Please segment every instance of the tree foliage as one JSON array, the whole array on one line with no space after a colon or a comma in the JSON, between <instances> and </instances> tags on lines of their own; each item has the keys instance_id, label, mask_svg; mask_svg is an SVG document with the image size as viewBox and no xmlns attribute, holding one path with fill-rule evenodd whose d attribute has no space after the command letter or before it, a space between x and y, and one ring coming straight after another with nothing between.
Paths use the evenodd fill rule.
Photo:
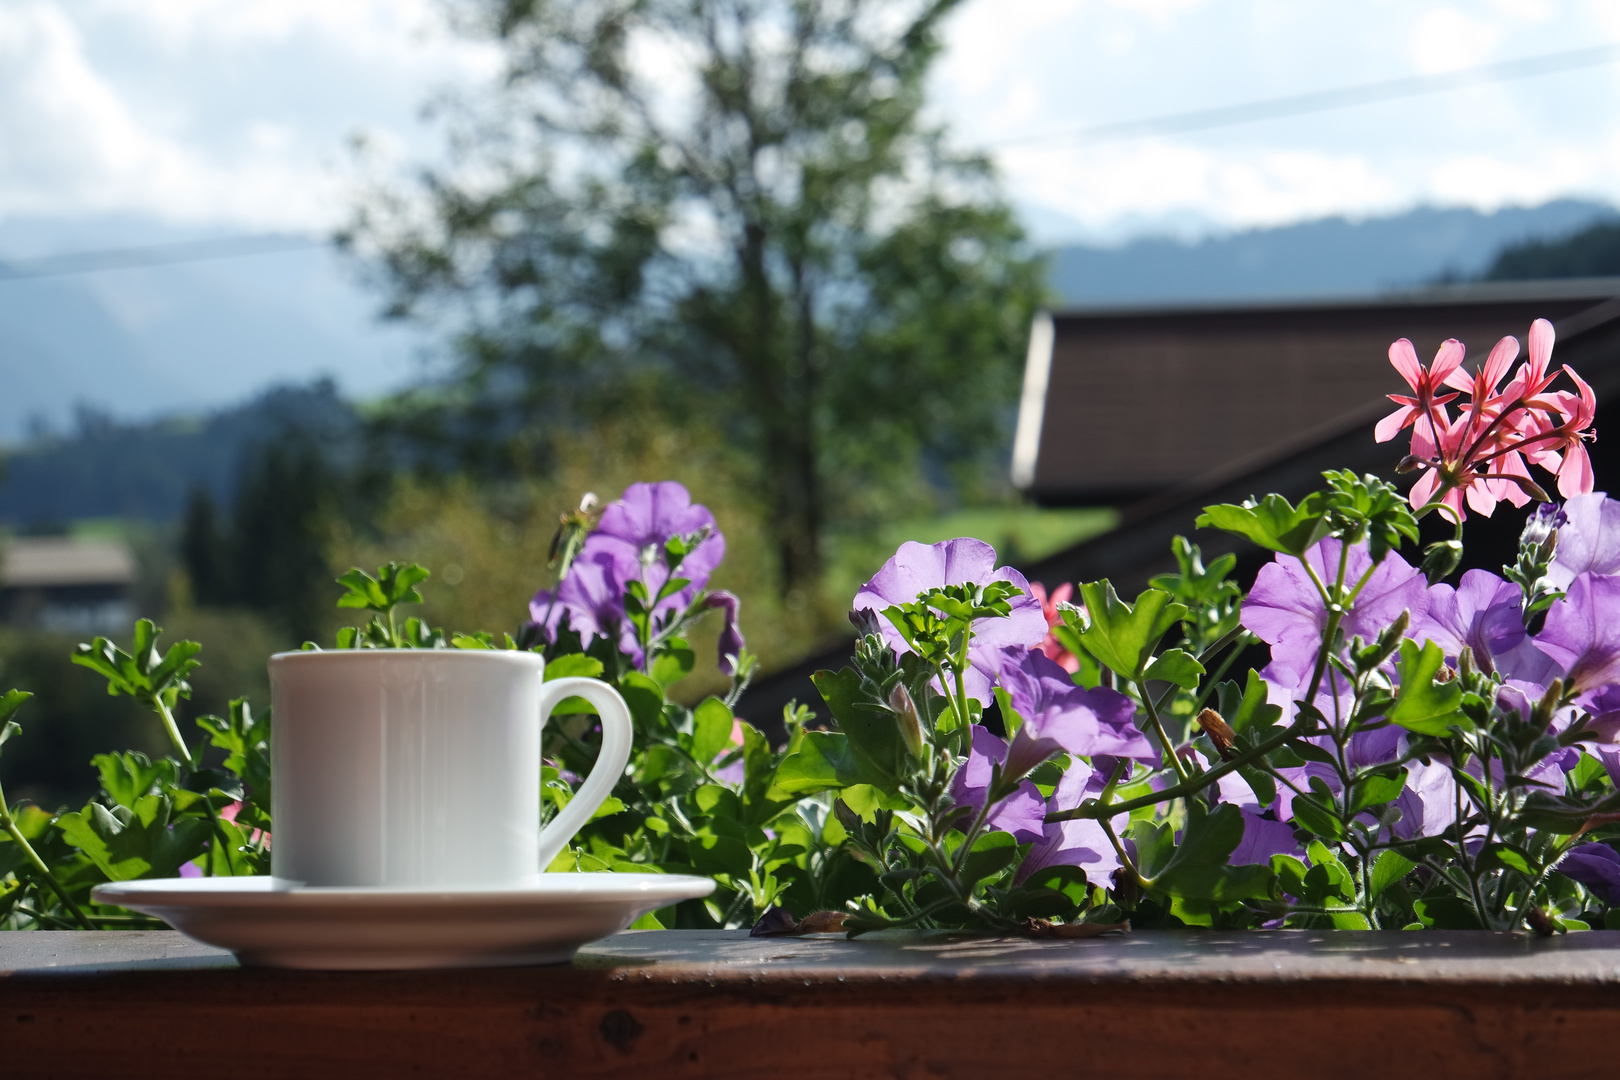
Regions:
<instances>
[{"instance_id":1,"label":"tree foliage","mask_svg":"<svg viewBox=\"0 0 1620 1080\"><path fill-rule=\"evenodd\" d=\"M1041 294L1041 276L983 158L953 152L923 114L925 78L939 50L939 26L957 0L482 0L457 9L468 32L500 43L507 70L495 99L457 112L457 164L425 175L414 190L375 193L345 237L384 266L396 316L454 313L462 330L455 376L397 400L388 424L435 460L508 471L544 466L549 449L604 415L640 410L677 424L723 427L773 525L785 592L815 584L828 520L867 516L923 474L945 482L980 464L1004 441L1028 319Z\"/></svg>"}]
</instances>

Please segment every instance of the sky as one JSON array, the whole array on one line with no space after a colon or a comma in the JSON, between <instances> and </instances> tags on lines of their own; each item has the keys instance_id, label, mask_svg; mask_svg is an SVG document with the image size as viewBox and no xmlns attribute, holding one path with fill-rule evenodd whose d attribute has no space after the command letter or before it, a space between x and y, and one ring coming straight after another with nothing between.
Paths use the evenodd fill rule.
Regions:
<instances>
[{"instance_id":1,"label":"sky","mask_svg":"<svg viewBox=\"0 0 1620 1080\"><path fill-rule=\"evenodd\" d=\"M1215 229L1270 224L1335 213L1370 214L1424 202L1491 209L1574 193L1620 199L1620 64L1309 116L1097 146L1061 139L1015 141L1083 126L1450 70L1620 40L1620 5L1610 0L1478 0L1470 4L1410 0L969 0L947 27L947 49L933 81L934 108L963 145L991 149L1016 200L1065 216L1095 232L1127 234L1182 221ZM493 49L447 32L438 0L7 0L0 4L0 219L125 213L182 225L249 230L322 230L342 220L351 191L348 140L358 132L402 158L434 151L438 138L420 119L421 106L444 88L480 86L499 69Z\"/></svg>"},{"instance_id":2,"label":"sky","mask_svg":"<svg viewBox=\"0 0 1620 1080\"><path fill-rule=\"evenodd\" d=\"M946 26L946 49L932 80L932 116L949 126L957 145L991 152L1010 195L1043 241L1116 242L1143 235L1198 235L1333 215L1373 216L1425 204L1493 209L1573 195L1620 203L1620 63L1405 100L1197 132L1091 145L1062 135L1077 128L1422 75L1620 41L1620 4L1612 0L1355 0L967 0ZM442 0L0 0L0 261L198 237L278 232L323 235L349 216L359 172L350 142L359 135L386 161L430 160L441 144L422 107L442 94L487 85L500 69L494 48L447 32ZM334 373L351 393L374 394L414 377L427 338L375 327L376 295L363 289L353 265L320 251L151 270L104 271L34 286L39 298L83 290L130 339L130 385L150 385L179 403L240 397L271 378ZM308 317L314 329L297 344L232 350L228 331L187 352L188 307L210 287L245 305L258 293ZM45 309L14 283L0 285L0 369L5 365L5 318ZM0 437L16 421L0 409Z\"/></svg>"}]
</instances>

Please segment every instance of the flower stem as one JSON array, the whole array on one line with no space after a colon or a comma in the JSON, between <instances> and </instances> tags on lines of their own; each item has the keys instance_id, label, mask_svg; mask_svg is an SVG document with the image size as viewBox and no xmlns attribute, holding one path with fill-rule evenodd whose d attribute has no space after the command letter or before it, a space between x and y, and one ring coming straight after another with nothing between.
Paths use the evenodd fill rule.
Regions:
<instances>
[{"instance_id":1,"label":"flower stem","mask_svg":"<svg viewBox=\"0 0 1620 1080\"><path fill-rule=\"evenodd\" d=\"M1146 713L1160 742L1161 749L1183 785L1188 781L1189 775L1169 739L1147 687L1145 680L1135 680Z\"/></svg>"},{"instance_id":2,"label":"flower stem","mask_svg":"<svg viewBox=\"0 0 1620 1080\"><path fill-rule=\"evenodd\" d=\"M179 754L183 765L189 770L195 771L194 760L181 735L172 712L159 694L154 694L149 697L150 703L160 716L170 741Z\"/></svg>"},{"instance_id":3,"label":"flower stem","mask_svg":"<svg viewBox=\"0 0 1620 1080\"><path fill-rule=\"evenodd\" d=\"M1047 814L1044 819L1047 823L1086 818L1099 819L1104 815L1113 816L1192 794L1202 790L1236 769L1260 758L1304 732L1307 721L1299 720L1287 729L1226 761L1181 783L1168 788L1119 803L1105 806L1094 800L1088 800L1080 806Z\"/></svg>"},{"instance_id":4,"label":"flower stem","mask_svg":"<svg viewBox=\"0 0 1620 1080\"><path fill-rule=\"evenodd\" d=\"M39 876L47 883L84 930L94 930L93 925L24 836L10 813L3 790L0 787L0 828L18 845Z\"/></svg>"}]
</instances>

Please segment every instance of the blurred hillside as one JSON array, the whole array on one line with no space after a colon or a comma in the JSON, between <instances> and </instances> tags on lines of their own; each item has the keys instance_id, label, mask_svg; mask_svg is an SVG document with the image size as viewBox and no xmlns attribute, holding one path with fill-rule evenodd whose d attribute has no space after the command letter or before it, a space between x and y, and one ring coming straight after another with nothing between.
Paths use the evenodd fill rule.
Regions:
<instances>
[{"instance_id":1,"label":"blurred hillside","mask_svg":"<svg viewBox=\"0 0 1620 1080\"><path fill-rule=\"evenodd\" d=\"M414 360L429 344L419 329L376 323L376 298L357 280L356 267L312 236L235 237L143 219L91 216L68 221L13 216L0 222L0 386L0 443L13 444L46 431L73 434L75 407L85 406L124 421L216 409L244 401L272 384L333 378L344 395L364 399L400 387L421 372Z\"/></svg>"},{"instance_id":2,"label":"blurred hillside","mask_svg":"<svg viewBox=\"0 0 1620 1080\"><path fill-rule=\"evenodd\" d=\"M0 482L0 525L34 531L88 519L119 518L161 523L179 518L193 489L202 489L218 502L230 502L250 453L297 430L318 441L327 455L340 465L351 461L357 448L360 423L353 406L339 397L335 384L323 379L305 387L273 387L245 404L195 417L171 417L145 422L121 421L97 409L80 406L72 432L41 436L6 456Z\"/></svg>"},{"instance_id":3,"label":"blurred hillside","mask_svg":"<svg viewBox=\"0 0 1620 1080\"><path fill-rule=\"evenodd\" d=\"M1504 249L1562 238L1593 223L1616 217L1616 208L1599 202L1565 199L1530 208L1504 208L1488 215L1471 209L1419 208L1405 213L1356 221L1334 217L1186 242L1170 239L1144 239L1113 247L1070 245L1054 251L1050 273L1051 286L1065 305L1085 307L1268 299L1364 296L1441 280L1464 280L1491 273L1496 279L1575 276L1551 271L1559 256L1546 263L1514 262L1499 270L1494 264Z\"/></svg>"}]
</instances>

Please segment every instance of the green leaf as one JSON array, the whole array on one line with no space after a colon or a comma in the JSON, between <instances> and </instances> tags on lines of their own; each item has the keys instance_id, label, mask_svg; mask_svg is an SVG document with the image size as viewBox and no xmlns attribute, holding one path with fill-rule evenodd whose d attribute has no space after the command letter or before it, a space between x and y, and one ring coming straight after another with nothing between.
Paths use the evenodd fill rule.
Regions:
<instances>
[{"instance_id":1,"label":"green leaf","mask_svg":"<svg viewBox=\"0 0 1620 1080\"><path fill-rule=\"evenodd\" d=\"M1141 874L1150 880L1170 859L1174 851L1174 832L1169 823L1156 824L1148 819L1139 819L1131 823L1129 834L1137 850L1137 867Z\"/></svg>"},{"instance_id":2,"label":"green leaf","mask_svg":"<svg viewBox=\"0 0 1620 1080\"><path fill-rule=\"evenodd\" d=\"M1482 928L1480 919L1469 902L1460 897L1450 896L1441 896L1415 901L1414 911L1425 926L1438 929L1477 930Z\"/></svg>"},{"instance_id":3,"label":"green leaf","mask_svg":"<svg viewBox=\"0 0 1620 1080\"><path fill-rule=\"evenodd\" d=\"M1536 878L1538 871L1533 867L1531 858L1523 848L1506 842L1498 842L1486 846L1481 852L1479 858L1480 863L1488 867L1494 865L1516 871L1532 879Z\"/></svg>"},{"instance_id":4,"label":"green leaf","mask_svg":"<svg viewBox=\"0 0 1620 1080\"><path fill-rule=\"evenodd\" d=\"M1182 649L1174 648L1159 655L1148 667L1144 673L1144 679L1169 682L1188 690L1195 690L1205 670L1203 665Z\"/></svg>"},{"instance_id":5,"label":"green leaf","mask_svg":"<svg viewBox=\"0 0 1620 1080\"><path fill-rule=\"evenodd\" d=\"M401 603L421 603L423 598L414 586L428 579L431 573L415 563L403 565L390 561L378 568L377 578L373 578L358 568L352 568L335 580L348 590L337 601L337 607L371 610L384 614Z\"/></svg>"},{"instance_id":6,"label":"green leaf","mask_svg":"<svg viewBox=\"0 0 1620 1080\"><path fill-rule=\"evenodd\" d=\"M1620 812L1620 791L1611 791L1597 799L1554 795L1548 791L1534 790L1527 794L1521 808L1513 819L1516 824L1564 835L1572 835L1582 828L1593 816Z\"/></svg>"},{"instance_id":7,"label":"green leaf","mask_svg":"<svg viewBox=\"0 0 1620 1080\"><path fill-rule=\"evenodd\" d=\"M1407 775L1405 770L1398 767L1389 772L1371 774L1357 781L1352 789L1353 795L1351 810L1358 811L1373 806L1379 806L1397 799L1404 790Z\"/></svg>"},{"instance_id":8,"label":"green leaf","mask_svg":"<svg viewBox=\"0 0 1620 1080\"><path fill-rule=\"evenodd\" d=\"M1237 684L1229 681L1221 684L1219 694L1221 706L1219 710L1236 733L1241 735L1251 729L1264 729L1276 724L1282 716L1282 707L1268 704L1269 687L1252 667L1247 674L1246 684L1239 696Z\"/></svg>"},{"instance_id":9,"label":"green leaf","mask_svg":"<svg viewBox=\"0 0 1620 1080\"><path fill-rule=\"evenodd\" d=\"M1335 816L1320 808L1312 801L1303 797L1296 797L1292 802L1292 815L1296 824L1306 829L1317 836L1329 838L1336 841L1344 838L1346 834L1342 822Z\"/></svg>"},{"instance_id":10,"label":"green leaf","mask_svg":"<svg viewBox=\"0 0 1620 1080\"><path fill-rule=\"evenodd\" d=\"M862 688L860 675L851 667L835 672L821 670L812 675L812 681L828 706L839 729L848 739L852 751L863 759L869 772L884 779L878 785L892 791L908 768L909 756L899 724L894 714L884 704L874 701Z\"/></svg>"},{"instance_id":11,"label":"green leaf","mask_svg":"<svg viewBox=\"0 0 1620 1080\"><path fill-rule=\"evenodd\" d=\"M640 731L649 732L662 730L665 722L663 712L665 701L662 687L650 677L638 671L630 671L619 681L618 689ZM565 705L570 712L595 714L596 710L581 698L576 697L559 704L558 712L562 711Z\"/></svg>"},{"instance_id":12,"label":"green leaf","mask_svg":"<svg viewBox=\"0 0 1620 1080\"><path fill-rule=\"evenodd\" d=\"M732 711L721 699L712 696L703 700L693 711L693 731L690 751L694 760L705 765L713 761L724 751L733 745L732 738L735 722Z\"/></svg>"},{"instance_id":13,"label":"green leaf","mask_svg":"<svg viewBox=\"0 0 1620 1080\"><path fill-rule=\"evenodd\" d=\"M180 866L202 854L213 827L206 818L184 818L170 822L170 800L153 794L136 800L134 805L111 811L98 802L89 803L82 811L62 815L55 823L68 841L85 853L110 880L118 881L146 877L174 877Z\"/></svg>"},{"instance_id":14,"label":"green leaf","mask_svg":"<svg viewBox=\"0 0 1620 1080\"><path fill-rule=\"evenodd\" d=\"M1401 643L1398 665L1400 688L1394 704L1385 715L1389 721L1416 733L1436 736L1445 735L1452 726L1473 727L1472 722L1459 710L1463 692L1456 680L1436 684L1434 677L1445 661L1440 645L1426 641L1421 647L1409 638Z\"/></svg>"},{"instance_id":15,"label":"green leaf","mask_svg":"<svg viewBox=\"0 0 1620 1080\"><path fill-rule=\"evenodd\" d=\"M1091 625L1079 635L1081 643L1089 653L1122 677L1135 680L1140 678L1151 658L1152 650L1169 629L1182 619L1187 609L1162 590L1148 589L1140 594L1133 605L1126 604L1117 595L1111 583L1104 581L1080 584L1079 588Z\"/></svg>"},{"instance_id":16,"label":"green leaf","mask_svg":"<svg viewBox=\"0 0 1620 1080\"><path fill-rule=\"evenodd\" d=\"M1280 495L1270 494L1257 501L1251 499L1240 505L1224 504L1206 507L1195 523L1197 527L1211 527L1242 536L1267 549L1299 557L1327 534L1329 527L1324 496L1318 492L1310 495L1296 508Z\"/></svg>"},{"instance_id":17,"label":"green leaf","mask_svg":"<svg viewBox=\"0 0 1620 1080\"><path fill-rule=\"evenodd\" d=\"M1370 898L1375 901L1393 884L1405 878L1415 868L1416 863L1395 851L1385 849L1374 863L1369 886Z\"/></svg>"},{"instance_id":18,"label":"green leaf","mask_svg":"<svg viewBox=\"0 0 1620 1080\"><path fill-rule=\"evenodd\" d=\"M1151 880L1152 887L1176 897L1197 900L1230 901L1269 897L1275 875L1269 866L1230 866L1227 861L1242 839L1244 828L1242 814L1236 806L1223 804L1208 814L1195 814L1196 803L1189 799L1189 821L1167 864Z\"/></svg>"},{"instance_id":19,"label":"green leaf","mask_svg":"<svg viewBox=\"0 0 1620 1080\"><path fill-rule=\"evenodd\" d=\"M1354 879L1335 853L1319 841L1312 841L1307 848L1307 854L1312 864L1305 876L1305 887L1310 900L1320 903L1330 900L1349 902L1354 899L1355 891Z\"/></svg>"},{"instance_id":20,"label":"green leaf","mask_svg":"<svg viewBox=\"0 0 1620 1080\"><path fill-rule=\"evenodd\" d=\"M788 755L777 768L774 781L775 789L787 795L807 795L826 790L834 790L857 784L868 784L886 793L893 793L892 778L875 775L864 759L854 752L843 733L814 731L805 733L796 751Z\"/></svg>"},{"instance_id":21,"label":"green leaf","mask_svg":"<svg viewBox=\"0 0 1620 1080\"><path fill-rule=\"evenodd\" d=\"M115 804L131 807L140 799L154 793L153 788L161 783L171 788L176 782L177 775L174 762L164 758L154 762L138 750L126 753L112 753L96 755L91 762L100 775L103 790Z\"/></svg>"},{"instance_id":22,"label":"green leaf","mask_svg":"<svg viewBox=\"0 0 1620 1080\"><path fill-rule=\"evenodd\" d=\"M679 639L672 639L655 656L649 668L649 675L667 690L671 686L691 673L695 666L695 652Z\"/></svg>"},{"instance_id":23,"label":"green leaf","mask_svg":"<svg viewBox=\"0 0 1620 1080\"><path fill-rule=\"evenodd\" d=\"M600 660L582 653L571 653L557 656L546 664L544 677L546 681L570 677L600 678L605 668Z\"/></svg>"},{"instance_id":24,"label":"green leaf","mask_svg":"<svg viewBox=\"0 0 1620 1080\"><path fill-rule=\"evenodd\" d=\"M989 831L980 836L975 842L972 850L962 864L961 877L966 882L975 883L1000 873L1017 860L1019 855L1018 841L1009 833L998 831Z\"/></svg>"},{"instance_id":25,"label":"green leaf","mask_svg":"<svg viewBox=\"0 0 1620 1080\"><path fill-rule=\"evenodd\" d=\"M21 690L13 689L0 696L0 730L16 727L8 723L24 702L31 698L34 694ZM3 744L8 735L0 734L0 746Z\"/></svg>"}]
</instances>

